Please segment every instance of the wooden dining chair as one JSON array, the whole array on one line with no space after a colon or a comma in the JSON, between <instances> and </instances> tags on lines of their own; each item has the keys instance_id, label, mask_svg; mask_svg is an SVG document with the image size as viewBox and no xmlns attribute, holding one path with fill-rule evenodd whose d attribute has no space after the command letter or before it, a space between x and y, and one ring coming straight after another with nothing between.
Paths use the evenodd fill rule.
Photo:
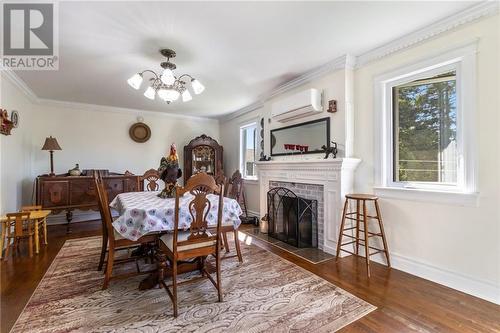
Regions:
<instances>
[{"instance_id":1,"label":"wooden dining chair","mask_svg":"<svg viewBox=\"0 0 500 333\"><path fill-rule=\"evenodd\" d=\"M149 169L141 176L137 177L138 181L138 190L142 188L146 191L159 191L161 186L157 183L160 179L160 174L157 170L153 169ZM146 185L144 186L144 181L147 181Z\"/></svg>"},{"instance_id":2,"label":"wooden dining chair","mask_svg":"<svg viewBox=\"0 0 500 333\"><path fill-rule=\"evenodd\" d=\"M216 178L215 176L215 181L217 185L223 185L224 187L224 192L223 194L225 198L227 195L228 185L228 181L227 177L223 174L219 174ZM228 242L226 233L222 231L221 236L222 236L221 249L226 249L226 252L229 252ZM213 230L213 228L209 228L209 232Z\"/></svg>"},{"instance_id":3,"label":"wooden dining chair","mask_svg":"<svg viewBox=\"0 0 500 333\"><path fill-rule=\"evenodd\" d=\"M230 251L229 245L227 237L227 233L232 232L234 238L236 253L236 255L230 256L224 256L223 259L227 259L237 257L240 263L244 262L243 261L238 235L238 230L234 228L234 224L232 223L223 223L221 230L224 246L226 253L229 253ZM239 170L236 170L231 177L227 182L227 188L225 196L240 202L243 197L243 179L241 174Z\"/></svg>"},{"instance_id":4,"label":"wooden dining chair","mask_svg":"<svg viewBox=\"0 0 500 333\"><path fill-rule=\"evenodd\" d=\"M40 228L43 230L44 240L44 244L46 245L48 244L47 237L47 223L45 217L44 219L40 219L38 222L38 228ZM22 206L20 211L23 212L39 211L43 209L42 205L31 205L29 206Z\"/></svg>"},{"instance_id":5,"label":"wooden dining chair","mask_svg":"<svg viewBox=\"0 0 500 333\"><path fill-rule=\"evenodd\" d=\"M101 261L104 263L105 254L108 254L106 265L105 275L103 285L103 289L107 289L111 279L120 278L124 278L141 274L151 273L153 271L140 271L137 261L138 258L128 258L116 260L115 257L115 252L119 250L125 250L145 244L157 243L158 238L158 234L154 233L145 235L138 240L134 241L125 238L116 231L114 230L112 217L109 205L108 195L101 178L99 177L95 177L95 185L101 217L106 230L107 246L107 252L104 243L101 251ZM136 261L137 272L133 272L115 276L112 275L114 264L129 262L131 261ZM103 234L103 242L105 241L104 235Z\"/></svg>"},{"instance_id":6,"label":"wooden dining chair","mask_svg":"<svg viewBox=\"0 0 500 333\"><path fill-rule=\"evenodd\" d=\"M174 317L178 317L177 290L178 285L195 281L206 278L210 280L217 290L218 294L218 301L222 302L220 251L220 232L223 208L223 185L217 185L213 177L205 173L198 173L190 178L184 188L180 187L176 188L174 220L174 232L164 235L160 238L159 271L159 284L164 287L172 301ZM201 276L177 283L177 276L182 270L183 260L198 260ZM188 205L190 216L192 221L188 231L179 230L180 200L187 192L193 196ZM214 233L208 231L207 217L210 212L212 205L208 198L208 194L218 194L217 226ZM205 258L211 255L215 257L216 269L216 279L215 281L205 266ZM167 285L164 279L167 271L172 275L172 285ZM167 269L167 260L170 265Z\"/></svg>"},{"instance_id":7,"label":"wooden dining chair","mask_svg":"<svg viewBox=\"0 0 500 333\"><path fill-rule=\"evenodd\" d=\"M10 213L6 214L7 220L2 227L5 227L5 238L7 246L6 247L4 260L7 260L10 247L11 247L11 239L14 241L12 247L19 252L19 244L22 239L28 239L28 246L29 256L33 257L34 224L30 217L30 212L18 212L16 213Z\"/></svg>"},{"instance_id":8,"label":"wooden dining chair","mask_svg":"<svg viewBox=\"0 0 500 333\"><path fill-rule=\"evenodd\" d=\"M224 187L224 191L223 195L226 196L228 187L227 188L228 182L228 181L227 177L223 174L219 174L216 178L215 176L215 181L217 185L223 185Z\"/></svg>"}]
</instances>

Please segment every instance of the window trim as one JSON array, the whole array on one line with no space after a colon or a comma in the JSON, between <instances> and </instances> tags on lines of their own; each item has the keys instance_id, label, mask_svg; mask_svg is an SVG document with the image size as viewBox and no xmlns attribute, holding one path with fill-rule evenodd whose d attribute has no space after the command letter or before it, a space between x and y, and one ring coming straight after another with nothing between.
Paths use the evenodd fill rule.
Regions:
<instances>
[{"instance_id":1,"label":"window trim","mask_svg":"<svg viewBox=\"0 0 500 333\"><path fill-rule=\"evenodd\" d=\"M242 124L240 125L239 130L239 169L240 169L242 174L242 178L245 180L255 181L258 180L257 175L253 176L246 176L246 174L245 169L243 164L244 162L244 150L242 149L243 137L243 130L247 128L255 126L255 131L256 131L255 135L256 137L257 136L258 130L258 122L256 121L249 121ZM258 148L257 147L257 143L255 143L255 159L258 155L257 152ZM254 141L255 140L257 139L255 136Z\"/></svg>"},{"instance_id":2,"label":"window trim","mask_svg":"<svg viewBox=\"0 0 500 333\"><path fill-rule=\"evenodd\" d=\"M455 202L468 205L476 201L470 199L471 195L477 198L477 176L478 164L476 140L476 63L477 41L445 52L428 59L416 62L378 76L374 78L374 104L375 116L374 127L375 191L382 195L390 193L397 193L400 198L407 198L411 200L424 198L430 201L441 201L448 193L456 199L457 195L463 194L467 196L464 202L445 200L443 202ZM457 146L459 158L459 165L457 176L457 185L448 186L443 184L434 184L414 182L394 182L393 175L393 119L392 86L442 73L448 70L456 70L457 104ZM387 189L394 190L400 191L387 191Z\"/></svg>"}]
</instances>

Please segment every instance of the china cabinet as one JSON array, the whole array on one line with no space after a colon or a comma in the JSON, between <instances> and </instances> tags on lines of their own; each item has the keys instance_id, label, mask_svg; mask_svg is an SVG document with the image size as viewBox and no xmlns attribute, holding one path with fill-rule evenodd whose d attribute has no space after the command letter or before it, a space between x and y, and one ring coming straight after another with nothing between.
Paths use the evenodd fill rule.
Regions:
<instances>
[{"instance_id":1,"label":"china cabinet","mask_svg":"<svg viewBox=\"0 0 500 333\"><path fill-rule=\"evenodd\" d=\"M184 183L193 175L200 172L205 172L216 178L223 173L223 147L217 143L219 142L204 134L195 138L189 142L189 144L184 147Z\"/></svg>"}]
</instances>

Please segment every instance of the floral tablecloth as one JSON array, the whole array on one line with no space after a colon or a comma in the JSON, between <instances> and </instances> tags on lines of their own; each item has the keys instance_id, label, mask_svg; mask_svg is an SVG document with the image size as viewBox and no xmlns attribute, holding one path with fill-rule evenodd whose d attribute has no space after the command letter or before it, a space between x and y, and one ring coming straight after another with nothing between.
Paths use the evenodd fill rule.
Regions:
<instances>
[{"instance_id":1,"label":"floral tablecloth","mask_svg":"<svg viewBox=\"0 0 500 333\"><path fill-rule=\"evenodd\" d=\"M175 198L162 199L157 196L159 192L153 191L149 192L130 192L118 194L109 205L118 212L119 216L113 223L115 230L124 237L134 241L146 234L152 232L173 230L174 224ZM240 206L236 200L228 198L224 198L222 224L228 224L233 223L236 229L241 223L239 216L243 213ZM186 229L190 226L192 219L188 206L193 197L190 193L186 193L180 200L179 225L179 229ZM208 198L211 204L210 211L207 216L208 225L216 226L217 222L218 206L218 196L210 194Z\"/></svg>"}]
</instances>

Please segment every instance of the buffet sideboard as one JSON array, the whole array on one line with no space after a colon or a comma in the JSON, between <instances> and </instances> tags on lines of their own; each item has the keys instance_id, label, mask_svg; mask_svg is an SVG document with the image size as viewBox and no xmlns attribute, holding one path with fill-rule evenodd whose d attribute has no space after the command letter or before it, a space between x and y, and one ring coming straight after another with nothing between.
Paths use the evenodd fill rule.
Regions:
<instances>
[{"instance_id":1,"label":"buffet sideboard","mask_svg":"<svg viewBox=\"0 0 500 333\"><path fill-rule=\"evenodd\" d=\"M55 214L66 211L67 228L67 232L71 233L71 221L73 217L73 210L98 210L94 178L92 175L77 176L59 175L55 176L43 175L36 178L36 201L37 205L42 205L44 209L50 209ZM128 173L122 174L105 172L100 174L108 192L109 200L112 201L117 194L126 192L141 191L143 190L138 176Z\"/></svg>"}]
</instances>

